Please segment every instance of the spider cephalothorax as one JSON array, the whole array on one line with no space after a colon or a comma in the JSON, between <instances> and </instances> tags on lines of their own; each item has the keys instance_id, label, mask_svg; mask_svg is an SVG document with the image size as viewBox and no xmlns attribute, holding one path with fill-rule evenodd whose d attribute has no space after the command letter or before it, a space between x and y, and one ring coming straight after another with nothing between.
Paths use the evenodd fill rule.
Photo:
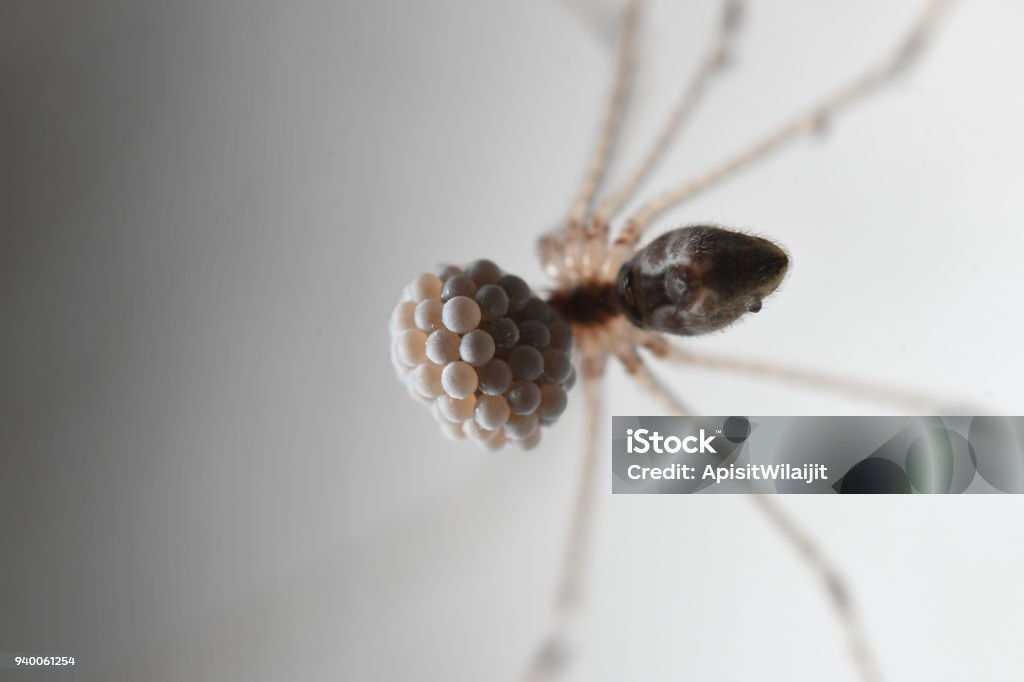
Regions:
<instances>
[{"instance_id":1,"label":"spider cephalothorax","mask_svg":"<svg viewBox=\"0 0 1024 682\"><path fill-rule=\"evenodd\" d=\"M718 330L734 322L746 312L759 312L763 300L779 286L788 267L788 257L780 247L765 239L716 227L695 226L674 230L661 236L639 251L622 266L618 275L618 299L625 313L635 325L652 330L681 335L698 335Z\"/></svg>"}]
</instances>

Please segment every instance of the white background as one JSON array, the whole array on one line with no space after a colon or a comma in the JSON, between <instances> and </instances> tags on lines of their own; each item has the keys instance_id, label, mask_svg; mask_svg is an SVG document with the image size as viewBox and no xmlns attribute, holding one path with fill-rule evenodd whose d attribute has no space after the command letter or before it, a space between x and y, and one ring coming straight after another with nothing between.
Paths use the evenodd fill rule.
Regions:
<instances>
[{"instance_id":1,"label":"white background","mask_svg":"<svg viewBox=\"0 0 1024 682\"><path fill-rule=\"evenodd\" d=\"M0 47L10 96L1 282L5 335L0 516L9 545L3 564L0 650L79 654L78 680L515 680L544 629L575 476L582 411L573 405L537 451L493 454L443 440L429 414L407 398L388 365L386 319L404 283L440 262L490 257L543 288L532 240L563 217L590 149L611 70L610 30L555 2L177 3L15 3L0 10ZM780 241L794 257L790 277L760 313L722 334L684 343L930 390L999 413L1024 413L1019 354L1024 161L1021 8L1008 0L960 2L914 72L836 121L828 137L803 142L672 213L658 229L704 220L754 230ZM823 591L746 499L723 497L616 497L602 492L575 680L855 680ZM851 499L783 499L847 576L888 680L1015 680L1022 666L1020 499L994 497ZM898 39L920 2L752 2L735 66L718 85L647 190L666 187L729 153L881 55ZM712 34L716 2L656 2L645 22L640 78L617 171L639 157ZM748 379L666 368L663 376L705 414L872 414L889 408ZM606 382L607 414L661 414L615 367Z\"/></svg>"}]
</instances>

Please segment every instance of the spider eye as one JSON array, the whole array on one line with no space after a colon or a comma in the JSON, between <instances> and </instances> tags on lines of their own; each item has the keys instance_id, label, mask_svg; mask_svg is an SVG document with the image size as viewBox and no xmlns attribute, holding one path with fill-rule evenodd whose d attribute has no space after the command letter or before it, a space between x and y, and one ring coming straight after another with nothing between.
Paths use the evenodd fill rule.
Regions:
<instances>
[{"instance_id":1,"label":"spider eye","mask_svg":"<svg viewBox=\"0 0 1024 682\"><path fill-rule=\"evenodd\" d=\"M748 305L748 312L755 313L759 312L762 308L762 299L755 299Z\"/></svg>"},{"instance_id":2,"label":"spider eye","mask_svg":"<svg viewBox=\"0 0 1024 682\"><path fill-rule=\"evenodd\" d=\"M627 265L621 269L618 279L618 290L619 300L623 307L628 317L636 324L640 324L641 318L635 288L635 281L636 277L632 268Z\"/></svg>"}]
</instances>

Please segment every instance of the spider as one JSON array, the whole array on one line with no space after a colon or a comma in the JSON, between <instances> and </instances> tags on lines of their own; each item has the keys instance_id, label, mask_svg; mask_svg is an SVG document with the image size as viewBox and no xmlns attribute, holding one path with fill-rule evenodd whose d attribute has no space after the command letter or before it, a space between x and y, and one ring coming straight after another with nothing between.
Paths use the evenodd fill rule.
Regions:
<instances>
[{"instance_id":1,"label":"spider","mask_svg":"<svg viewBox=\"0 0 1024 682\"><path fill-rule=\"evenodd\" d=\"M618 360L630 376L675 415L692 413L650 370L642 353L678 363L757 374L873 398L918 405L928 402L920 396L860 382L789 368L698 353L673 346L668 336L694 336L722 330L749 313L756 313L784 279L790 261L785 249L768 239L717 225L697 224L669 230L645 245L640 241L660 215L800 138L824 130L836 116L906 69L914 61L950 0L930 0L895 51L852 80L712 169L648 201L621 222L622 228L613 236L611 225L656 166L714 80L728 63L745 5L739 0L722 0L718 31L663 127L638 167L618 186L598 196L631 89L644 1L630 0L623 13L614 80L593 155L563 225L538 240L538 258L555 285L546 300L535 297L523 281L484 259L463 269L448 265L435 275L421 275L410 284L392 317L393 363L414 397L432 406L443 429L452 437L467 437L496 449L512 440L527 448L537 446L542 427L555 423L579 374L586 413L580 477L554 605L557 626L539 649L526 674L526 679L548 679L565 668L568 628L579 604L597 467L598 424L601 407L599 383L609 359ZM824 559L816 545L767 497L754 495L755 502L824 583L862 680L878 680L878 671L855 610L837 571ZM569 363L569 352L578 356L574 368Z\"/></svg>"}]
</instances>

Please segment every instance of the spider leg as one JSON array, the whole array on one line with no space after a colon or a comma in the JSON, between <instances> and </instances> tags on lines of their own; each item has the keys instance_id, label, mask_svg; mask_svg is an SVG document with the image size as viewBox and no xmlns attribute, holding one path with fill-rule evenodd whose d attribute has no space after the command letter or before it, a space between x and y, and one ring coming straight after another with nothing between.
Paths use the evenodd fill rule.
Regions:
<instances>
[{"instance_id":1,"label":"spider leg","mask_svg":"<svg viewBox=\"0 0 1024 682\"><path fill-rule=\"evenodd\" d=\"M825 558L818 545L788 516L771 496L754 493L749 481L745 481L750 498L773 524L795 552L822 581L843 631L862 682L876 682L880 679L873 656L867 644L864 627L858 616L848 590L835 567ZM662 402L669 406L672 413L681 416L686 416L689 412L673 393L657 380L634 349L631 353L617 353L628 372Z\"/></svg>"},{"instance_id":2,"label":"spider leg","mask_svg":"<svg viewBox=\"0 0 1024 682\"><path fill-rule=\"evenodd\" d=\"M701 101L710 82L729 63L731 47L740 24L744 5L743 0L722 0L721 16L716 37L701 59L695 72L681 94L674 109L643 160L630 176L601 201L588 228L588 238L604 242L607 238L610 221L625 202L629 200L668 150L681 128Z\"/></svg>"},{"instance_id":3,"label":"spider leg","mask_svg":"<svg viewBox=\"0 0 1024 682\"><path fill-rule=\"evenodd\" d=\"M557 229L541 238L538 243L538 252L542 266L548 274L561 284L574 282L593 268L591 264L600 263L604 247L602 243L589 250L584 247L585 221L593 203L594 197L603 178L614 146L618 138L624 111L633 84L639 29L644 0L629 0L623 14L620 42L617 56L615 74L591 161L585 172L584 179L571 205L568 222L564 229Z\"/></svg>"},{"instance_id":4,"label":"spider leg","mask_svg":"<svg viewBox=\"0 0 1024 682\"><path fill-rule=\"evenodd\" d=\"M676 363L711 369L736 372L828 390L843 395L891 404L915 410L936 409L938 401L924 394L903 389L805 369L766 362L691 351L677 347L660 337L647 336L642 344L657 357Z\"/></svg>"},{"instance_id":5,"label":"spider leg","mask_svg":"<svg viewBox=\"0 0 1024 682\"><path fill-rule=\"evenodd\" d=\"M881 678L875 658L867 641L864 625L855 608L847 587L835 566L825 558L817 543L784 512L780 504L769 495L753 493L750 497L798 555L821 580L828 595L836 616L839 621L862 682L878 682Z\"/></svg>"},{"instance_id":6,"label":"spider leg","mask_svg":"<svg viewBox=\"0 0 1024 682\"><path fill-rule=\"evenodd\" d=\"M579 476L568 533L562 556L554 604L555 624L551 633L542 643L533 657L524 679L529 682L556 679L565 669L571 654L569 636L582 600L588 553L588 543L593 523L593 506L598 470L598 439L601 434L600 423L601 406L599 381L604 369L604 355L585 356L581 365L582 381L586 405L585 411L583 443Z\"/></svg>"},{"instance_id":7,"label":"spider leg","mask_svg":"<svg viewBox=\"0 0 1024 682\"><path fill-rule=\"evenodd\" d=\"M596 483L601 404L599 379L603 372L603 360L599 362L583 362L583 384L586 407L584 425L585 431L580 474L571 524L560 576L557 600L562 609L575 609L580 603L586 553L586 545L590 532L594 492Z\"/></svg>"},{"instance_id":8,"label":"spider leg","mask_svg":"<svg viewBox=\"0 0 1024 682\"><path fill-rule=\"evenodd\" d=\"M612 150L617 139L627 99L633 84L640 19L643 7L643 0L630 0L624 12L615 76L593 156L585 174L584 180L571 207L569 221L569 241L578 237L598 187L604 175Z\"/></svg>"},{"instance_id":9,"label":"spider leg","mask_svg":"<svg viewBox=\"0 0 1024 682\"><path fill-rule=\"evenodd\" d=\"M860 75L750 146L744 149L720 165L648 202L629 218L616 243L635 245L653 219L711 186L724 180L802 136L818 131L833 117L863 98L907 68L911 64L935 29L942 14L951 0L929 0L925 9L896 50L884 60L868 69Z\"/></svg>"},{"instance_id":10,"label":"spider leg","mask_svg":"<svg viewBox=\"0 0 1024 682\"><path fill-rule=\"evenodd\" d=\"M619 349L616 355L632 379L655 398L671 413L677 416L688 416L693 412L659 380L650 370L634 348Z\"/></svg>"}]
</instances>

